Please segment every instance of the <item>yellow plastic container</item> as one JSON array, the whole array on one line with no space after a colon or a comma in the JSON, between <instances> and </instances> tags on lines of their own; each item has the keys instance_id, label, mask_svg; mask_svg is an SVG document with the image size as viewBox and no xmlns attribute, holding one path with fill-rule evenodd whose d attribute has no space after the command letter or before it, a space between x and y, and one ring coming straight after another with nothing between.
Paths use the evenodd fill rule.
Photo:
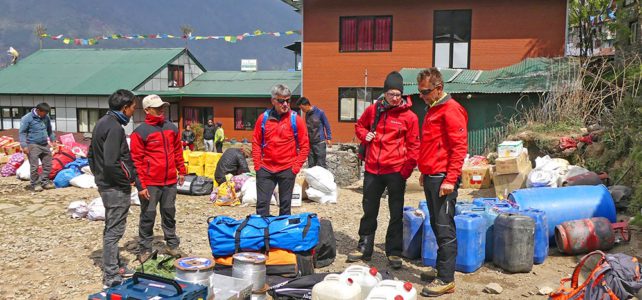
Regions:
<instances>
[{"instance_id":1,"label":"yellow plastic container","mask_svg":"<svg viewBox=\"0 0 642 300\"><path fill-rule=\"evenodd\" d=\"M191 154L191 151L188 149L184 150L183 151L183 158L185 163L188 163L189 159L189 155Z\"/></svg>"},{"instance_id":2,"label":"yellow plastic container","mask_svg":"<svg viewBox=\"0 0 642 300\"><path fill-rule=\"evenodd\" d=\"M188 173L191 174L195 174L199 176L203 176L203 173L204 169L203 165L189 165L188 168Z\"/></svg>"},{"instance_id":3,"label":"yellow plastic container","mask_svg":"<svg viewBox=\"0 0 642 300\"><path fill-rule=\"evenodd\" d=\"M205 158L204 152L198 151L194 151L189 154L189 165L194 166L201 166L201 168L204 164L204 156Z\"/></svg>"},{"instance_id":4,"label":"yellow plastic container","mask_svg":"<svg viewBox=\"0 0 642 300\"><path fill-rule=\"evenodd\" d=\"M221 153L207 152L205 154L205 160L204 164L207 165L212 165L216 166L222 155Z\"/></svg>"},{"instance_id":5,"label":"yellow plastic container","mask_svg":"<svg viewBox=\"0 0 642 300\"><path fill-rule=\"evenodd\" d=\"M211 165L207 164L209 165L205 165L204 171L204 175L202 176L210 177L208 178L214 179L214 174L216 169L216 165Z\"/></svg>"}]
</instances>

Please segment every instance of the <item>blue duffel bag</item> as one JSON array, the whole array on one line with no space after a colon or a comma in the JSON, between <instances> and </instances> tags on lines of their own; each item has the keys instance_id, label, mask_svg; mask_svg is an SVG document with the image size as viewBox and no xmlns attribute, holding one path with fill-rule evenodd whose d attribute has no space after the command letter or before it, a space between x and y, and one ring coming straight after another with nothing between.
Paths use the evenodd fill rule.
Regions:
<instances>
[{"instance_id":1,"label":"blue duffel bag","mask_svg":"<svg viewBox=\"0 0 642 300\"><path fill-rule=\"evenodd\" d=\"M263 251L268 252L270 248L278 248L295 252L312 250L318 243L320 223L316 213L303 213L301 214L270 217L263 217L259 215L250 215L243 219L237 220L227 216L219 216L208 219L208 235L213 257L228 256L238 252L251 251Z\"/></svg>"}]
</instances>

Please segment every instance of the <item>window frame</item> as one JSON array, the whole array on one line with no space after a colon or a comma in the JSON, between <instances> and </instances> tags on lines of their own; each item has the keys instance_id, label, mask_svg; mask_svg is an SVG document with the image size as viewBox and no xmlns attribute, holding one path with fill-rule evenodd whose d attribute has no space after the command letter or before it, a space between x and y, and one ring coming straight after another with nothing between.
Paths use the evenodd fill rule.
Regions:
<instances>
[{"instance_id":1,"label":"window frame","mask_svg":"<svg viewBox=\"0 0 642 300\"><path fill-rule=\"evenodd\" d=\"M340 53L344 53L375 52L393 52L393 25L394 20L393 15L369 15L367 16L339 16L339 40L338 44ZM373 43L373 50L358 50L358 44L356 50L342 50L343 28L342 24L344 19L349 19L353 18L357 20L356 26L358 28L360 20L367 19L372 19L373 21L379 18L390 18L389 50L374 50L374 42ZM373 40L375 40L377 35L375 30L373 30ZM358 42L358 29L356 38L357 44Z\"/></svg>"},{"instance_id":2,"label":"window frame","mask_svg":"<svg viewBox=\"0 0 642 300\"><path fill-rule=\"evenodd\" d=\"M109 111L109 109L97 108L76 108L76 123L77 127L76 132L81 133L92 133L95 126L98 121L103 116ZM84 111L83 110L87 112L87 121L88 131L81 131L80 128L80 121L81 111ZM98 117L95 122L92 128L91 124L90 115L90 111L98 111Z\"/></svg>"},{"instance_id":3,"label":"window frame","mask_svg":"<svg viewBox=\"0 0 642 300\"><path fill-rule=\"evenodd\" d=\"M173 88L180 88L185 86L185 67L184 65L180 65L168 64L167 68L168 70L168 87ZM175 68L179 70L182 75L182 81L176 81L176 85L171 85L172 81L175 81L173 77L174 70L171 69Z\"/></svg>"},{"instance_id":4,"label":"window frame","mask_svg":"<svg viewBox=\"0 0 642 300\"><path fill-rule=\"evenodd\" d=\"M378 92L376 97L383 93L383 87L338 87L337 92L338 90L337 100L338 98L338 111L337 118L338 122L343 123L353 123L357 122L361 115L358 115L358 107L359 99L358 90L367 90L365 97L366 102L370 104L368 106L372 105L377 98L373 97L376 89L382 92ZM352 109L354 113L354 118L349 120L345 119L342 119L341 115L342 101L342 91L347 89L353 89L357 93L354 98L354 104ZM363 110L367 109L367 107Z\"/></svg>"},{"instance_id":5,"label":"window frame","mask_svg":"<svg viewBox=\"0 0 642 300\"><path fill-rule=\"evenodd\" d=\"M255 128L255 123L259 116L260 116L268 109L264 107L234 107L233 110L234 117L233 118L234 125L233 128L236 131L253 131ZM250 109L255 109L257 115L256 119L249 121L251 129L244 125L244 129L239 129L237 126L237 120L238 122L237 113L236 115L237 110L243 110L244 113L247 110L252 110Z\"/></svg>"},{"instance_id":6,"label":"window frame","mask_svg":"<svg viewBox=\"0 0 642 300\"><path fill-rule=\"evenodd\" d=\"M188 124L187 125L185 115L186 117L185 110L188 109L197 109L199 110L199 114L202 114L197 122L202 125L206 124L208 119L212 119L212 121L215 117L215 112L214 107L210 106L180 106L181 108L181 113L178 118L182 117L183 128L185 128L185 126L193 124L194 123L190 123ZM211 110L211 118L207 118L206 114L210 112ZM206 112L205 113L206 110L210 110Z\"/></svg>"},{"instance_id":7,"label":"window frame","mask_svg":"<svg viewBox=\"0 0 642 300\"><path fill-rule=\"evenodd\" d=\"M20 122L21 118L33 109L33 107L15 106L0 106L0 130L19 129L19 128L14 127L14 121L17 120ZM56 126L56 111L54 107L51 107L50 113L48 114L52 123L52 130L55 130ZM11 123L11 128L4 128L4 121L8 119ZM3 112L4 108L9 110L9 117L4 117ZM15 108L18 112L17 117L12 117L12 112Z\"/></svg>"},{"instance_id":8,"label":"window frame","mask_svg":"<svg viewBox=\"0 0 642 300\"><path fill-rule=\"evenodd\" d=\"M435 66L436 64L436 46L437 42L435 42L436 38L436 30L435 32L436 24L436 14L439 12L469 12L470 16L470 23L468 43L467 60L467 68L453 68L453 61L454 57L453 55L454 49L453 32L450 33L449 50L449 61L448 68L455 69L470 69L471 62L472 36L473 30L472 32L473 25L472 27L473 18L472 9L451 9L449 10L433 10L433 21L432 48L433 60L432 65Z\"/></svg>"}]
</instances>

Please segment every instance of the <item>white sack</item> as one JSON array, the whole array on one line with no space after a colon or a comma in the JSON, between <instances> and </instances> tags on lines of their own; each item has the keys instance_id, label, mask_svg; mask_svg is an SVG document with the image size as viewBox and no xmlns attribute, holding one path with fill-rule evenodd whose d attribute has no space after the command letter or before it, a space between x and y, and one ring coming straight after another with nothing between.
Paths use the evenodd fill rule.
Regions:
<instances>
[{"instance_id":1,"label":"white sack","mask_svg":"<svg viewBox=\"0 0 642 300\"><path fill-rule=\"evenodd\" d=\"M334 177L332 173L326 169L319 166L315 166L315 167L303 170L305 177L306 181L310 187L325 193L331 193L337 190L336 184L334 181Z\"/></svg>"},{"instance_id":2,"label":"white sack","mask_svg":"<svg viewBox=\"0 0 642 300\"><path fill-rule=\"evenodd\" d=\"M29 160L25 158L24 162L22 164L16 171L17 178L21 180L30 180L30 165Z\"/></svg>"},{"instance_id":3,"label":"white sack","mask_svg":"<svg viewBox=\"0 0 642 300\"><path fill-rule=\"evenodd\" d=\"M93 172L92 174L90 166L87 165L87 166L81 168L81 172L85 174L93 175Z\"/></svg>"},{"instance_id":4,"label":"white sack","mask_svg":"<svg viewBox=\"0 0 642 300\"><path fill-rule=\"evenodd\" d=\"M105 220L105 209L101 198L100 197L92 200L88 206L88 209L87 218L92 221L103 220Z\"/></svg>"},{"instance_id":5,"label":"white sack","mask_svg":"<svg viewBox=\"0 0 642 300\"><path fill-rule=\"evenodd\" d=\"M141 205L140 200L138 194L138 190L135 188L133 188L131 193L130 200L130 204L133 205L139 206Z\"/></svg>"},{"instance_id":6,"label":"white sack","mask_svg":"<svg viewBox=\"0 0 642 300\"><path fill-rule=\"evenodd\" d=\"M301 185L295 183L293 190L291 202L291 207L300 207L302 204L302 189Z\"/></svg>"},{"instance_id":7,"label":"white sack","mask_svg":"<svg viewBox=\"0 0 642 300\"><path fill-rule=\"evenodd\" d=\"M68 207L67 212L71 217L72 218L77 219L86 217L88 213L88 207L85 201L80 200L78 201L72 201Z\"/></svg>"},{"instance_id":8,"label":"white sack","mask_svg":"<svg viewBox=\"0 0 642 300\"><path fill-rule=\"evenodd\" d=\"M80 175L75 177L70 180L70 184L73 186L86 189L94 188L98 188L97 187L95 183L95 179L93 175L86 174L82 174Z\"/></svg>"},{"instance_id":9,"label":"white sack","mask_svg":"<svg viewBox=\"0 0 642 300\"><path fill-rule=\"evenodd\" d=\"M331 193L325 193L314 188L310 187L310 188L306 189L306 193L309 199L316 202L323 204L330 203L337 203L338 193L337 189Z\"/></svg>"}]
</instances>

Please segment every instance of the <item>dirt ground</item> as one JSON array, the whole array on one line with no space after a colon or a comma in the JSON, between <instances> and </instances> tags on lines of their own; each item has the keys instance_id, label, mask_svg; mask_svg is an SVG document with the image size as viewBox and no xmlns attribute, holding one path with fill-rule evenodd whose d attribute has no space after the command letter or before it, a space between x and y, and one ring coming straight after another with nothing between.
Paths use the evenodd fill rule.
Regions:
<instances>
[{"instance_id":1,"label":"dirt ground","mask_svg":"<svg viewBox=\"0 0 642 300\"><path fill-rule=\"evenodd\" d=\"M12 178L0 178L0 299L87 299L87 295L101 290L101 263L103 222L72 219L65 213L70 201L79 200L89 201L98 196L98 191L73 188L58 189L35 194L24 189L27 183ZM546 286L557 289L559 279L570 274L579 257L561 255L555 250L551 250L549 258L541 265L534 266L532 272L524 274L506 274L488 262L474 274L456 273L456 293L442 298L447 299L460 299L466 297L477 299L518 299L526 297L545 297L536 295L539 288ZM206 221L209 216L226 215L241 217L254 212L254 207L217 207L211 204L207 196L181 196L177 200L177 230L181 240L181 248L193 256L210 257ZM302 207L293 208L293 214L308 211L332 220L338 247L337 259L332 265L317 271L341 271L347 266L346 255L356 244L358 222L361 215L361 195L359 185L340 190L338 205L323 205L305 202ZM139 207L132 206L125 235L121 242L121 255L134 266L136 247ZM375 253L371 265L383 270L387 269L383 247L384 238L388 217L386 201L382 201ZM419 261L406 261L402 270L390 272L399 279L411 281L419 291L422 286L419 276L424 268ZM634 231L635 235L630 243L618 246L610 252L622 252L632 255L642 256L642 237L639 231ZM424 198L415 173L409 182L406 205L416 206ZM479 191L460 190L460 200L493 195L491 190ZM501 295L491 295L483 293L484 286L492 282L500 284L504 290ZM154 248L162 249L163 244L158 215Z\"/></svg>"}]
</instances>

